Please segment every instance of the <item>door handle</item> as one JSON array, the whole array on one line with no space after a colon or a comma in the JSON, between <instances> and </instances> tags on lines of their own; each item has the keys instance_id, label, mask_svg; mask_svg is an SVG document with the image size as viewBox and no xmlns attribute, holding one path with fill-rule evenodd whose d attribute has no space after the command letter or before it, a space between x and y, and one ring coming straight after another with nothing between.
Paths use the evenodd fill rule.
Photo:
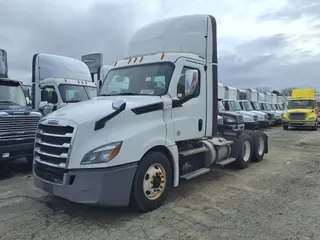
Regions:
<instances>
[{"instance_id":1,"label":"door handle","mask_svg":"<svg viewBox=\"0 0 320 240\"><path fill-rule=\"evenodd\" d=\"M204 120L200 119L198 121L198 131L201 132L203 127L203 121Z\"/></svg>"}]
</instances>

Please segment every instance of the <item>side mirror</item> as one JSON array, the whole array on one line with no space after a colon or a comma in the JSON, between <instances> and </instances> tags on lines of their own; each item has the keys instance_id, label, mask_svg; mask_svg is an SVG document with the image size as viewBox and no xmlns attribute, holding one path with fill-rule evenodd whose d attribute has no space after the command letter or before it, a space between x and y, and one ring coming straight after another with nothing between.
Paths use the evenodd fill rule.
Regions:
<instances>
[{"instance_id":1,"label":"side mirror","mask_svg":"<svg viewBox=\"0 0 320 240\"><path fill-rule=\"evenodd\" d=\"M117 99L113 101L112 104L112 108L117 111L124 110L126 106L126 100L122 99Z\"/></svg>"},{"instance_id":2,"label":"side mirror","mask_svg":"<svg viewBox=\"0 0 320 240\"><path fill-rule=\"evenodd\" d=\"M43 102L40 102L38 107L40 111L41 110L52 110L53 109L53 105L51 104L46 101L41 101Z\"/></svg>"},{"instance_id":3,"label":"side mirror","mask_svg":"<svg viewBox=\"0 0 320 240\"><path fill-rule=\"evenodd\" d=\"M30 107L32 104L31 99L30 101L29 97L26 97L26 105Z\"/></svg>"},{"instance_id":4,"label":"side mirror","mask_svg":"<svg viewBox=\"0 0 320 240\"><path fill-rule=\"evenodd\" d=\"M185 94L186 96L195 95L196 93L197 88L199 80L199 72L196 70L187 70L185 74Z\"/></svg>"}]
</instances>

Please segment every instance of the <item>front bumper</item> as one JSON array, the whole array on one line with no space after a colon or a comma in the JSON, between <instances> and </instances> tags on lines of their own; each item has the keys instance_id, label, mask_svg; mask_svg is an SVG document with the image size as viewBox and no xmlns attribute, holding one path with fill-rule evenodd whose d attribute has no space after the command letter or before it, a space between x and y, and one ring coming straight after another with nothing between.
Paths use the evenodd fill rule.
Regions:
<instances>
[{"instance_id":1,"label":"front bumper","mask_svg":"<svg viewBox=\"0 0 320 240\"><path fill-rule=\"evenodd\" d=\"M282 123L282 119L280 118L276 119L275 120L275 124L277 125L281 125Z\"/></svg>"},{"instance_id":2,"label":"front bumper","mask_svg":"<svg viewBox=\"0 0 320 240\"><path fill-rule=\"evenodd\" d=\"M14 160L20 158L31 156L33 155L34 143L32 142L28 143L11 145L1 146L0 147L0 163L1 161ZM7 153L9 154L9 157L7 157L3 158L3 154L4 154Z\"/></svg>"},{"instance_id":3,"label":"front bumper","mask_svg":"<svg viewBox=\"0 0 320 240\"><path fill-rule=\"evenodd\" d=\"M259 122L247 122L243 123L245 124L245 129L255 129L259 128Z\"/></svg>"},{"instance_id":4,"label":"front bumper","mask_svg":"<svg viewBox=\"0 0 320 240\"><path fill-rule=\"evenodd\" d=\"M297 127L314 127L315 125L315 121L310 122L312 121L282 121L282 125L284 126Z\"/></svg>"},{"instance_id":5,"label":"front bumper","mask_svg":"<svg viewBox=\"0 0 320 240\"><path fill-rule=\"evenodd\" d=\"M268 120L269 127L270 126L271 126L275 125L275 121L276 123L275 119L270 120L272 119Z\"/></svg>"},{"instance_id":6,"label":"front bumper","mask_svg":"<svg viewBox=\"0 0 320 240\"><path fill-rule=\"evenodd\" d=\"M138 166L137 163L102 169L85 169L69 170L56 168L35 162L33 169L34 182L35 186L51 194L68 200L72 202L87 204L106 206L128 206L130 200L130 196L133 179Z\"/></svg>"},{"instance_id":7,"label":"front bumper","mask_svg":"<svg viewBox=\"0 0 320 240\"><path fill-rule=\"evenodd\" d=\"M263 128L268 126L268 120L264 120L266 121L259 121L259 127L262 127Z\"/></svg>"}]
</instances>

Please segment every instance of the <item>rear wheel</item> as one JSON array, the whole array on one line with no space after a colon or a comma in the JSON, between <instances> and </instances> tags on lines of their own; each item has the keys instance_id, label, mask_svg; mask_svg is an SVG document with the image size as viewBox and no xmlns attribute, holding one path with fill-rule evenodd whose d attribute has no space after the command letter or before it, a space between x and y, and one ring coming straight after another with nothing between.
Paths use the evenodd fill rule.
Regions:
<instances>
[{"instance_id":1,"label":"rear wheel","mask_svg":"<svg viewBox=\"0 0 320 240\"><path fill-rule=\"evenodd\" d=\"M238 150L238 155L235 163L238 168L243 169L248 167L250 163L252 156L252 150L251 137L247 134L241 134L239 137L238 145L239 143Z\"/></svg>"},{"instance_id":2,"label":"rear wheel","mask_svg":"<svg viewBox=\"0 0 320 240\"><path fill-rule=\"evenodd\" d=\"M142 159L136 172L133 184L132 195L132 203L134 207L138 210L142 212L147 212L155 209L162 205L165 200L172 185L172 171L170 163L167 157L163 153L159 152L148 152Z\"/></svg>"},{"instance_id":3,"label":"rear wheel","mask_svg":"<svg viewBox=\"0 0 320 240\"><path fill-rule=\"evenodd\" d=\"M262 161L265 153L266 145L266 137L264 133L260 131L256 131L251 134L252 141L252 149L253 147L252 154L252 160L256 162L258 162Z\"/></svg>"}]
</instances>

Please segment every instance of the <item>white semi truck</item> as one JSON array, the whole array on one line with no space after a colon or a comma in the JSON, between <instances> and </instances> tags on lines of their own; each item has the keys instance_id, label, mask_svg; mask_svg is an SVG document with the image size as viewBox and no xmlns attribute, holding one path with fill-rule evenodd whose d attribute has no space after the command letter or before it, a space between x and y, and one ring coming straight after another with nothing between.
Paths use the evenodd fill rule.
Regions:
<instances>
[{"instance_id":1,"label":"white semi truck","mask_svg":"<svg viewBox=\"0 0 320 240\"><path fill-rule=\"evenodd\" d=\"M247 168L251 160L260 161L268 150L268 136L261 131L228 131L218 135L217 126L217 94L217 43L215 18L209 15L191 15L172 18L153 23L138 30L130 39L127 57L123 60L117 61L107 76L100 90L98 97L62 108L45 117L39 122L34 155L34 180L36 186L54 195L79 203L114 206L125 206L131 203L141 211L149 211L159 207L165 200L171 187L178 187L181 179L188 180L211 171L211 166L215 164L224 165L234 162L239 168ZM119 85L117 93L111 94L109 90L110 85L114 86ZM158 85L156 81L161 81L164 85ZM128 83L125 90L123 82Z\"/></svg>"},{"instance_id":2,"label":"white semi truck","mask_svg":"<svg viewBox=\"0 0 320 240\"><path fill-rule=\"evenodd\" d=\"M41 111L45 115L50 113L69 104L87 100L97 96L97 87L92 81L88 67L82 61L67 57L42 53L33 55L32 68L32 91L33 95L32 104L33 109Z\"/></svg>"},{"instance_id":3,"label":"white semi truck","mask_svg":"<svg viewBox=\"0 0 320 240\"><path fill-rule=\"evenodd\" d=\"M267 127L268 125L268 115L265 113L261 111L257 110L254 109L248 99L249 96L248 95L246 90L242 89L237 89L238 93L238 98L240 106L243 111L248 111L252 113L257 115L258 117L259 126L262 127Z\"/></svg>"},{"instance_id":4,"label":"white semi truck","mask_svg":"<svg viewBox=\"0 0 320 240\"><path fill-rule=\"evenodd\" d=\"M266 93L259 93L259 103L261 110L265 111L265 112L273 114L275 119L275 125L280 125L282 121L282 116L271 108L271 106L272 98L271 93L264 92Z\"/></svg>"},{"instance_id":5,"label":"white semi truck","mask_svg":"<svg viewBox=\"0 0 320 240\"><path fill-rule=\"evenodd\" d=\"M222 101L226 110L228 111L232 111L239 114L243 115L244 122L246 130L247 129L254 129L259 127L258 116L257 114L242 110L238 100L238 92L236 88L225 86L225 95L223 100Z\"/></svg>"},{"instance_id":6,"label":"white semi truck","mask_svg":"<svg viewBox=\"0 0 320 240\"><path fill-rule=\"evenodd\" d=\"M275 121L274 114L267 112L261 109L259 102L259 94L257 90L253 89L246 89L247 95L247 99L250 103L252 107L255 111L263 112L263 113L267 114L268 118L268 126L270 126L275 125Z\"/></svg>"}]
</instances>

